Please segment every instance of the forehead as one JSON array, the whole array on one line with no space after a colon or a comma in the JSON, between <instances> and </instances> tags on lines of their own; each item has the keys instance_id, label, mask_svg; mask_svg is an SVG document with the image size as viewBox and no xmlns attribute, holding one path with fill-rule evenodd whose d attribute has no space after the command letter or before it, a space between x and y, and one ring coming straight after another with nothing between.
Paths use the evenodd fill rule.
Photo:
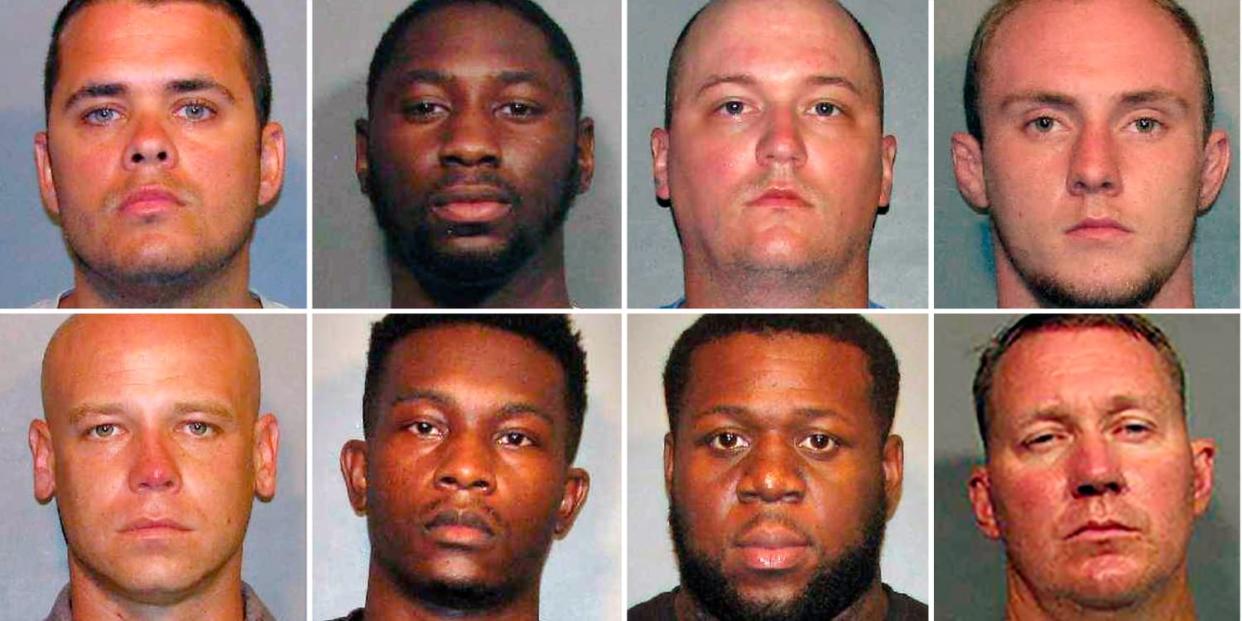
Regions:
<instances>
[{"instance_id":1,"label":"forehead","mask_svg":"<svg viewBox=\"0 0 1242 621\"><path fill-rule=\"evenodd\" d=\"M568 72L552 54L548 37L536 26L512 11L486 3L471 3L448 6L419 17L407 29L395 49L396 57L388 74L397 74L413 68L437 70L458 77L487 77L502 71L534 71L553 86L568 90Z\"/></svg>"},{"instance_id":2,"label":"forehead","mask_svg":"<svg viewBox=\"0 0 1242 621\"><path fill-rule=\"evenodd\" d=\"M558 360L533 341L508 331L474 324L455 324L418 330L402 338L390 352L381 386L382 398L386 403L403 391L434 390L445 392L464 405L477 405L488 409L511 402L526 402L553 410L561 424L568 422L564 397L566 378Z\"/></svg>"},{"instance_id":3,"label":"forehead","mask_svg":"<svg viewBox=\"0 0 1242 621\"><path fill-rule=\"evenodd\" d=\"M245 39L235 19L223 9L199 2L175 1L151 4L117 0L106 0L91 4L73 16L62 31L59 41L59 73L56 90L60 92L77 89L84 82L141 82L145 79L161 82L171 76L205 75L229 85L245 81Z\"/></svg>"},{"instance_id":4,"label":"forehead","mask_svg":"<svg viewBox=\"0 0 1242 621\"><path fill-rule=\"evenodd\" d=\"M1118 396L1149 397L1177 409L1179 396L1165 364L1156 349L1141 338L1115 328L1094 327L1043 330L1024 336L1007 351L998 364L991 394L993 415L1013 419L1041 407L1063 404L1089 406L1069 409L1081 412L1094 411L1090 406L1108 402Z\"/></svg>"},{"instance_id":5,"label":"forehead","mask_svg":"<svg viewBox=\"0 0 1242 621\"><path fill-rule=\"evenodd\" d=\"M827 409L843 417L858 419L871 416L870 395L871 382L866 355L858 347L822 336L785 333L770 335L739 333L709 342L697 348L690 357L691 366L683 401L684 420L703 410L722 405L735 406L776 415L772 419L774 424L784 415L807 409Z\"/></svg>"},{"instance_id":6,"label":"forehead","mask_svg":"<svg viewBox=\"0 0 1242 621\"><path fill-rule=\"evenodd\" d=\"M1113 95L1136 90L1163 89L1180 94L1193 104L1202 105L1201 84L1195 49L1170 14L1151 2L1130 0L1093 0L1089 1L1031 0L1022 4L1002 20L984 52L982 95L989 98L1003 97L1011 92L1052 91L1073 95Z\"/></svg>"},{"instance_id":7,"label":"forehead","mask_svg":"<svg viewBox=\"0 0 1242 621\"><path fill-rule=\"evenodd\" d=\"M711 76L750 74L765 84L801 83L808 77L825 75L845 77L877 99L879 88L869 52L860 32L844 9L829 0L725 0L705 10L686 37L680 63L677 90L697 89L702 81Z\"/></svg>"}]
</instances>

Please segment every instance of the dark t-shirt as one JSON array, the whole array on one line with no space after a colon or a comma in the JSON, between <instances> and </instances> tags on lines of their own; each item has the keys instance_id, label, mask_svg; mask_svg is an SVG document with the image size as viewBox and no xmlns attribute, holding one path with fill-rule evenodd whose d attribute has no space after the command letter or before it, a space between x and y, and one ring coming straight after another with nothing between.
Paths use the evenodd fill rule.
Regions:
<instances>
[{"instance_id":1,"label":"dark t-shirt","mask_svg":"<svg viewBox=\"0 0 1242 621\"><path fill-rule=\"evenodd\" d=\"M627 621L677 621L674 604L677 588L658 595L629 609L627 617ZM884 621L926 621L928 617L928 609L926 605L906 595L894 591L887 585L882 585L888 598L888 610Z\"/></svg>"},{"instance_id":2,"label":"dark t-shirt","mask_svg":"<svg viewBox=\"0 0 1242 621\"><path fill-rule=\"evenodd\" d=\"M360 608L353 611L347 616L336 619L330 621L364 621L364 608Z\"/></svg>"}]
</instances>

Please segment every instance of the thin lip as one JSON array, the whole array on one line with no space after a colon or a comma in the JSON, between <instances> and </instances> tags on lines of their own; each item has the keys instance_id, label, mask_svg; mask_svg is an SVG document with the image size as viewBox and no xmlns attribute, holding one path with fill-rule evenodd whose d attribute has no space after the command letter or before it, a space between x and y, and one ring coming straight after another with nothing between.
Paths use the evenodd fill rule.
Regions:
<instances>
[{"instance_id":1,"label":"thin lip","mask_svg":"<svg viewBox=\"0 0 1242 621\"><path fill-rule=\"evenodd\" d=\"M810 206L809 202L802 194L791 188L783 187L770 187L761 194L747 203L749 206L759 206L768 201L796 201L805 206Z\"/></svg>"},{"instance_id":2,"label":"thin lip","mask_svg":"<svg viewBox=\"0 0 1242 621\"><path fill-rule=\"evenodd\" d=\"M160 201L169 202L179 205L184 205L184 201L175 193L161 186L144 186L126 194L122 200L120 206L123 210L139 202Z\"/></svg>"},{"instance_id":3,"label":"thin lip","mask_svg":"<svg viewBox=\"0 0 1242 621\"><path fill-rule=\"evenodd\" d=\"M487 518L485 512L463 508L461 509L447 509L436 512L423 522L423 526L426 531L431 532L438 528L451 526L472 528L490 537L494 537L496 533L496 528Z\"/></svg>"},{"instance_id":4,"label":"thin lip","mask_svg":"<svg viewBox=\"0 0 1242 621\"><path fill-rule=\"evenodd\" d=\"M1139 530L1123 522L1116 520L1107 519L1105 520L1089 520L1080 524L1069 532L1065 539L1075 539L1082 535L1100 531L1119 532L1136 532Z\"/></svg>"},{"instance_id":5,"label":"thin lip","mask_svg":"<svg viewBox=\"0 0 1242 621\"><path fill-rule=\"evenodd\" d=\"M736 547L743 548L776 549L804 547L810 547L810 541L808 537L794 529L777 523L767 522L762 522L743 532L735 541Z\"/></svg>"},{"instance_id":6,"label":"thin lip","mask_svg":"<svg viewBox=\"0 0 1242 621\"><path fill-rule=\"evenodd\" d=\"M182 531L191 531L189 527L175 520L168 518L140 518L127 523L122 527L121 532L140 532L159 529L166 529Z\"/></svg>"},{"instance_id":7,"label":"thin lip","mask_svg":"<svg viewBox=\"0 0 1242 621\"><path fill-rule=\"evenodd\" d=\"M1085 218L1065 230L1066 234L1102 229L1110 229L1131 234L1133 231L1115 219L1109 218Z\"/></svg>"}]
</instances>

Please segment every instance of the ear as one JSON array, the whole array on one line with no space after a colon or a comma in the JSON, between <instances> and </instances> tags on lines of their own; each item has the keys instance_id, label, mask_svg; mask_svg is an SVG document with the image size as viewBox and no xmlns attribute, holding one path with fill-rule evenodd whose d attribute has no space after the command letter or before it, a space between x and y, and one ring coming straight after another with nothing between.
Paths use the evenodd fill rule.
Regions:
<instances>
[{"instance_id":1,"label":"ear","mask_svg":"<svg viewBox=\"0 0 1242 621\"><path fill-rule=\"evenodd\" d=\"M1202 213L1206 212L1214 202L1227 176L1231 160L1229 140L1227 133L1222 130L1214 130L1209 136L1204 147L1204 155L1201 173L1198 211Z\"/></svg>"},{"instance_id":2,"label":"ear","mask_svg":"<svg viewBox=\"0 0 1242 621\"><path fill-rule=\"evenodd\" d=\"M959 191L965 200L977 210L986 210L990 204L987 196L981 145L971 134L964 132L956 132L952 135L951 144L951 154L955 177Z\"/></svg>"},{"instance_id":3,"label":"ear","mask_svg":"<svg viewBox=\"0 0 1242 621\"><path fill-rule=\"evenodd\" d=\"M46 422L41 419L35 419L30 423L28 431L28 441L32 457L34 488L34 496L40 504L49 503L56 493L55 468L55 458L49 428Z\"/></svg>"},{"instance_id":4,"label":"ear","mask_svg":"<svg viewBox=\"0 0 1242 621\"><path fill-rule=\"evenodd\" d=\"M269 413L259 417L254 424L254 438L255 496L265 503L269 501L275 496L277 485L278 455L280 434L278 422L274 415Z\"/></svg>"},{"instance_id":5,"label":"ear","mask_svg":"<svg viewBox=\"0 0 1242 621\"><path fill-rule=\"evenodd\" d=\"M990 492L990 479L986 466L975 466L972 470L969 482L969 495L977 526L984 535L991 539L997 539L1001 536L995 517L995 514Z\"/></svg>"},{"instance_id":6,"label":"ear","mask_svg":"<svg viewBox=\"0 0 1242 621\"><path fill-rule=\"evenodd\" d=\"M904 474L904 446L902 438L896 434L890 434L886 440L883 448L882 463L884 479L884 491L887 503L887 512L886 519L891 519L895 513L902 497Z\"/></svg>"},{"instance_id":7,"label":"ear","mask_svg":"<svg viewBox=\"0 0 1242 621\"><path fill-rule=\"evenodd\" d=\"M283 128L279 123L269 122L261 131L259 205L263 208L269 208L273 206L282 189L285 170L286 144ZM267 209L261 209L261 213L265 213Z\"/></svg>"},{"instance_id":8,"label":"ear","mask_svg":"<svg viewBox=\"0 0 1242 621\"><path fill-rule=\"evenodd\" d=\"M554 533L559 540L567 536L573 525L588 496L590 484L589 474L582 468L569 468L567 475L564 492L557 514Z\"/></svg>"},{"instance_id":9,"label":"ear","mask_svg":"<svg viewBox=\"0 0 1242 621\"><path fill-rule=\"evenodd\" d=\"M577 156L579 173L577 187L577 194L583 194L589 190L592 182L595 165L594 149L595 145L594 124L593 120L588 117L582 119L578 122L577 135Z\"/></svg>"},{"instance_id":10,"label":"ear","mask_svg":"<svg viewBox=\"0 0 1242 621\"><path fill-rule=\"evenodd\" d=\"M881 148L882 180L881 191L878 202L878 207L887 208L891 202L895 160L897 152L897 139L891 135L887 135L882 138Z\"/></svg>"},{"instance_id":11,"label":"ear","mask_svg":"<svg viewBox=\"0 0 1242 621\"><path fill-rule=\"evenodd\" d=\"M365 441L356 439L346 442L341 451L340 460L340 466L351 505L357 515L365 515L367 511L367 469L368 447Z\"/></svg>"},{"instance_id":12,"label":"ear","mask_svg":"<svg viewBox=\"0 0 1242 621\"><path fill-rule=\"evenodd\" d=\"M59 224L60 220L60 208L56 192L49 148L49 137L46 131L36 133L34 140L34 152L36 169L41 200L44 208L53 221Z\"/></svg>"},{"instance_id":13,"label":"ear","mask_svg":"<svg viewBox=\"0 0 1242 621\"><path fill-rule=\"evenodd\" d=\"M369 125L367 119L360 118L355 120L355 136L356 148L355 171L362 193L368 196L370 190L368 185L369 173L368 148L369 142Z\"/></svg>"},{"instance_id":14,"label":"ear","mask_svg":"<svg viewBox=\"0 0 1242 621\"><path fill-rule=\"evenodd\" d=\"M664 450L663 454L665 487L667 498L672 499L672 489L675 471L674 461L675 451L675 446L672 432L668 432L664 438Z\"/></svg>"},{"instance_id":15,"label":"ear","mask_svg":"<svg viewBox=\"0 0 1242 621\"><path fill-rule=\"evenodd\" d=\"M651 133L652 168L656 196L661 205L667 207L671 205L671 194L668 182L668 171L667 160L669 144L669 134L664 128L654 128Z\"/></svg>"},{"instance_id":16,"label":"ear","mask_svg":"<svg viewBox=\"0 0 1242 621\"><path fill-rule=\"evenodd\" d=\"M1212 439L1199 439L1191 442L1194 477L1193 496L1194 510L1195 516L1202 516L1207 510L1212 496L1214 484L1214 459L1217 447Z\"/></svg>"}]
</instances>

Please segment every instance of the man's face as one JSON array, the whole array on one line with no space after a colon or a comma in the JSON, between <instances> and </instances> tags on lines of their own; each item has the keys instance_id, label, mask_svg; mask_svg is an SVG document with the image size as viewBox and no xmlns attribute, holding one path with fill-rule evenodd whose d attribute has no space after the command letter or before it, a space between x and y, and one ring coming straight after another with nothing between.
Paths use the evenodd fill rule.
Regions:
<instances>
[{"instance_id":1,"label":"man's face","mask_svg":"<svg viewBox=\"0 0 1242 621\"><path fill-rule=\"evenodd\" d=\"M1116 608L1143 600L1180 575L1184 579L1187 545L1195 518L1206 511L1211 494L1214 446L1210 440L1189 441L1179 396L1158 353L1142 339L1111 328L1045 330L1023 337L1006 352L997 367L989 400L990 424L987 466L977 468L971 479L971 498L983 534L1004 541L1009 564L1025 585L1042 598L1052 597L1092 608Z\"/></svg>"},{"instance_id":2,"label":"man's face","mask_svg":"<svg viewBox=\"0 0 1242 621\"><path fill-rule=\"evenodd\" d=\"M44 418L31 424L31 447L35 457L36 497L45 502L55 496L69 552L71 575L100 585L131 600L157 605L178 601L200 590L224 571L238 571L253 496L269 499L275 491L276 425L271 415L258 418L258 369L250 343L233 319L210 316L106 316L79 316L59 332L44 361Z\"/></svg>"},{"instance_id":3,"label":"man's face","mask_svg":"<svg viewBox=\"0 0 1242 621\"><path fill-rule=\"evenodd\" d=\"M684 253L692 259L753 272L801 272L809 268L827 266L836 272L864 269L877 207L889 203L896 141L882 135L880 89L864 41L844 10L834 4L808 0L740 0L712 5L699 18L684 44L670 127L652 134L653 166L658 198L671 202Z\"/></svg>"},{"instance_id":4,"label":"man's face","mask_svg":"<svg viewBox=\"0 0 1242 621\"><path fill-rule=\"evenodd\" d=\"M531 341L507 331L465 324L420 330L402 339L390 352L376 402L376 421L370 439L348 443L342 453L342 466L354 508L367 514L374 562L419 598L449 608L490 608L538 587L540 574L554 536L565 536L587 494L587 473L568 466L566 452L568 428L564 373L556 359Z\"/></svg>"},{"instance_id":5,"label":"man's face","mask_svg":"<svg viewBox=\"0 0 1242 621\"><path fill-rule=\"evenodd\" d=\"M198 2L167 2L151 5L122 1L95 2L72 18L59 39L60 67L48 114L48 131L36 136L36 156L44 205L60 226L79 268L119 282L154 285L210 274L244 257L260 205L276 199L283 172L283 133L277 124L258 128L255 104L245 68L246 44L238 24L224 11Z\"/></svg>"},{"instance_id":6,"label":"man's face","mask_svg":"<svg viewBox=\"0 0 1242 621\"><path fill-rule=\"evenodd\" d=\"M884 524L899 502L902 476L902 449L900 437L882 438L871 404L867 357L858 348L819 336L784 334L773 336L735 334L701 346L691 356L692 369L675 428L665 440L665 473L683 585L716 616L763 619L832 617L855 601L876 580Z\"/></svg>"},{"instance_id":7,"label":"man's face","mask_svg":"<svg viewBox=\"0 0 1242 621\"><path fill-rule=\"evenodd\" d=\"M568 70L552 56L548 40L538 28L510 11L485 3L442 8L417 20L405 34L391 66L382 74L370 105L370 120L358 122L357 172L365 192L370 196L392 252L415 274L454 283L492 283L506 278L559 232L575 195L588 189L593 171L593 124L588 118L578 122Z\"/></svg>"},{"instance_id":8,"label":"man's face","mask_svg":"<svg viewBox=\"0 0 1242 621\"><path fill-rule=\"evenodd\" d=\"M1039 0L1025 3L1002 21L983 57L980 108L985 138L981 147L964 133L955 137L955 163L962 192L972 204L989 210L1003 256L998 257L998 270L1013 270L1042 304L1060 306L1139 306L1148 304L1175 272L1192 273L1190 246L1197 216L1211 205L1226 175L1229 159L1227 135L1216 131L1204 142L1202 75L1191 43L1169 15L1151 2L1100 0L1089 2L1054 2ZM983 159L978 167L962 162L964 147Z\"/></svg>"}]
</instances>

